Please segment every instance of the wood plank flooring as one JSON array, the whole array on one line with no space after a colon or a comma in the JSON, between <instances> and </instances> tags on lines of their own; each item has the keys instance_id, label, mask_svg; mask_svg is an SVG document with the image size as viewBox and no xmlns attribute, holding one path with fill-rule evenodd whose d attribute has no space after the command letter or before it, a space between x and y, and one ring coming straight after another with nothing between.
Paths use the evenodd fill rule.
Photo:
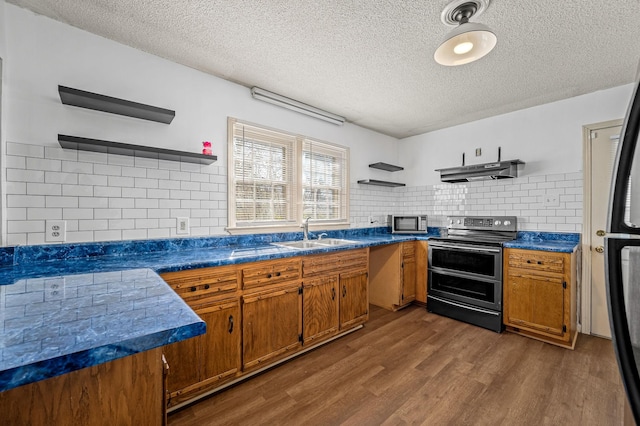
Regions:
<instances>
[{"instance_id":1,"label":"wood plank flooring","mask_svg":"<svg viewBox=\"0 0 640 426\"><path fill-rule=\"evenodd\" d=\"M169 425L400 425L404 424L447 425L622 425L624 392L618 371L611 341L584 335L579 336L575 352L509 333L500 334L426 312L425 308L411 307L394 313L371 305L370 321L362 329L299 357L236 386L169 415Z\"/></svg>"}]
</instances>

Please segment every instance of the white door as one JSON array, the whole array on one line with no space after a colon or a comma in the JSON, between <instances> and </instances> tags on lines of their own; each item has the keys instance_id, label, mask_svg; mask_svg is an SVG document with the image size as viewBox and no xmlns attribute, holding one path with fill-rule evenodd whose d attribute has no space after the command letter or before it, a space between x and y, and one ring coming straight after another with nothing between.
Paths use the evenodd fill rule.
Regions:
<instances>
[{"instance_id":1,"label":"white door","mask_svg":"<svg viewBox=\"0 0 640 426\"><path fill-rule=\"evenodd\" d=\"M621 130L621 126L612 126L591 131L590 140L591 160L591 200L590 204L591 216L591 229L586 231L590 232L591 240L590 254L591 258L591 334L611 338L611 333L608 315L604 266L604 254L602 250L604 243L603 235L598 235L605 229L606 224L613 164Z\"/></svg>"}]
</instances>

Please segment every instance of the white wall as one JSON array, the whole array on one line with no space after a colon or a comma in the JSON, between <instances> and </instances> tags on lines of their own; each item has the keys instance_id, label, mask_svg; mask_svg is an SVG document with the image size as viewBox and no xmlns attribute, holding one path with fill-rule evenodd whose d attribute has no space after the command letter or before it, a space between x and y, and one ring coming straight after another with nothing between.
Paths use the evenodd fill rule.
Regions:
<instances>
[{"instance_id":1,"label":"white wall","mask_svg":"<svg viewBox=\"0 0 640 426\"><path fill-rule=\"evenodd\" d=\"M570 173L582 171L582 125L623 118L632 94L633 84L622 86L489 118L404 139L400 143L399 161L409 170L406 176L407 184L414 186L440 183L436 169L461 165L462 152L466 153L466 164L476 164L497 161L497 148L502 147L502 160L520 159L526 163L519 176L535 176L560 173ZM482 148L482 156L475 157L475 148Z\"/></svg>"},{"instance_id":2,"label":"white wall","mask_svg":"<svg viewBox=\"0 0 640 426\"><path fill-rule=\"evenodd\" d=\"M634 87L630 84L481 120L405 139L400 142L399 162L407 168L408 199L396 204L398 209L411 209L429 214L430 226L444 226L447 215L517 215L519 230L561 232L582 232L583 212L583 125L623 118ZM498 147L502 147L502 160L520 159L527 164L519 167L519 176L515 179L454 184L442 184L435 169L459 166L464 151L467 165L497 161ZM559 202L549 204L544 201L552 194ZM482 156L475 157L476 148L481 148Z\"/></svg>"},{"instance_id":3,"label":"white wall","mask_svg":"<svg viewBox=\"0 0 640 426\"><path fill-rule=\"evenodd\" d=\"M8 235L3 244L37 244L43 242L44 221L48 219L68 219L68 241L168 237L174 234L171 224L177 215L196 217L190 222L195 235L223 234L226 221L227 116L232 117L348 146L351 150L351 181L370 177L369 163L380 161L397 162L397 139L350 124L337 126L252 99L247 88L134 49L7 4L2 26L6 33L7 50L5 95L6 115L6 139L8 147L6 178L9 185L6 194L9 210L3 219L8 222ZM178 163L141 161L89 153L62 151L57 141L57 133L129 143L200 152L202 140L210 140L218 160L213 166L196 166ZM175 110L177 115L170 125L156 123L62 105L57 92L58 84ZM357 201L351 217L360 217Z\"/></svg>"}]
</instances>

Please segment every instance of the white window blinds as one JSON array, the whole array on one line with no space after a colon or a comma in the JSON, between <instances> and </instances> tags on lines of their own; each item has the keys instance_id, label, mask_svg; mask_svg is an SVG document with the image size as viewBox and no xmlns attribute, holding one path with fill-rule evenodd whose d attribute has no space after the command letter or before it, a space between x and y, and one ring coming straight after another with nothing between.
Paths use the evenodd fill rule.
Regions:
<instances>
[{"instance_id":1,"label":"white window blinds","mask_svg":"<svg viewBox=\"0 0 640 426\"><path fill-rule=\"evenodd\" d=\"M235 207L235 222L241 226L296 223L295 203L291 203L296 193L296 138L286 134L241 123L235 122L233 126L233 184Z\"/></svg>"},{"instance_id":2,"label":"white window blinds","mask_svg":"<svg viewBox=\"0 0 640 426\"><path fill-rule=\"evenodd\" d=\"M309 217L316 220L343 221L348 221L348 195L345 189L348 185L348 152L346 148L308 139L303 141L303 170L302 174L303 200L303 217Z\"/></svg>"},{"instance_id":3,"label":"white window blinds","mask_svg":"<svg viewBox=\"0 0 640 426\"><path fill-rule=\"evenodd\" d=\"M229 118L229 219L228 228L280 227L292 230L306 218L311 218L312 222L340 226L349 225L349 148L247 123Z\"/></svg>"}]
</instances>

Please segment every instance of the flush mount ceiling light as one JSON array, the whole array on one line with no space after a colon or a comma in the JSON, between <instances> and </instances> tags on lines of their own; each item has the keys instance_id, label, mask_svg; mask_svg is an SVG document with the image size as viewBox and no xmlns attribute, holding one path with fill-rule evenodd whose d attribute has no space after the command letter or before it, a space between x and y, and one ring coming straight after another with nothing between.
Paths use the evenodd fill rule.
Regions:
<instances>
[{"instance_id":1,"label":"flush mount ceiling light","mask_svg":"<svg viewBox=\"0 0 640 426\"><path fill-rule=\"evenodd\" d=\"M282 107L310 116L338 125L342 125L346 122L345 118L303 103L269 91L256 87L251 87L252 98L263 101Z\"/></svg>"},{"instance_id":2,"label":"flush mount ceiling light","mask_svg":"<svg viewBox=\"0 0 640 426\"><path fill-rule=\"evenodd\" d=\"M496 46L497 38L493 31L483 24L469 22L470 17L480 15L488 6L491 0L455 0L443 9L441 20L445 25L456 26L453 30L449 32L434 54L435 61L442 65L449 66L463 65L479 59L488 54Z\"/></svg>"}]
</instances>

